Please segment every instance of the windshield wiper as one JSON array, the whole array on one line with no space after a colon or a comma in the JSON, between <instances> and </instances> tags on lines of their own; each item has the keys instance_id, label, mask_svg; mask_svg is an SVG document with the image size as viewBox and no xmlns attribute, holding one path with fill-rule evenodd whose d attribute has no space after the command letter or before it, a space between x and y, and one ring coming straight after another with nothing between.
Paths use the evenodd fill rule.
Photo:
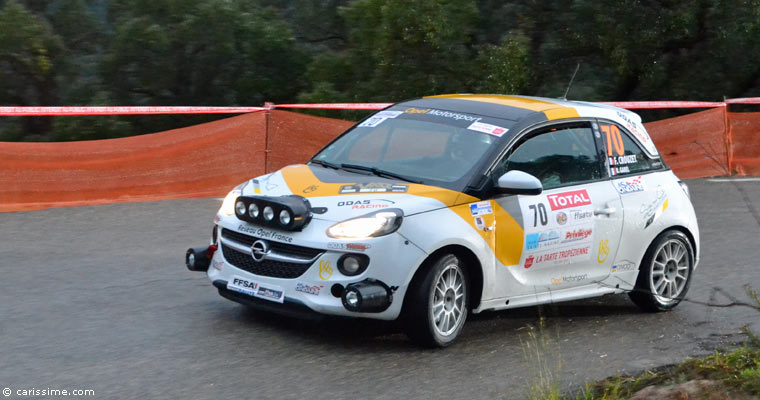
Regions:
<instances>
[{"instance_id":1,"label":"windshield wiper","mask_svg":"<svg viewBox=\"0 0 760 400\"><path fill-rule=\"evenodd\" d=\"M421 182L404 176L372 167L362 166L364 165L349 164L343 163L339 166L344 169L346 168L367 171L377 176L389 178L396 179L412 183L421 183Z\"/></svg>"},{"instance_id":2,"label":"windshield wiper","mask_svg":"<svg viewBox=\"0 0 760 400\"><path fill-rule=\"evenodd\" d=\"M341 169L341 166L329 162L318 160L310 160L309 162L313 164L321 165L329 168L336 169Z\"/></svg>"}]
</instances>

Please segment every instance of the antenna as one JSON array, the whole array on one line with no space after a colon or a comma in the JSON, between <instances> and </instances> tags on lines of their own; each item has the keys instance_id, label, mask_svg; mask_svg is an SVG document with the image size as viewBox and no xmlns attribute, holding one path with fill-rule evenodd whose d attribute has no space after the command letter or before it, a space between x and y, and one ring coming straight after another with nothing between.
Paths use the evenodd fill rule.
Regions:
<instances>
[{"instance_id":1,"label":"antenna","mask_svg":"<svg viewBox=\"0 0 760 400\"><path fill-rule=\"evenodd\" d=\"M573 74L566 90L564 94L561 98L563 100L567 100L567 96L568 94L575 77L579 69L580 65L580 63L578 63L575 70Z\"/></svg>"}]
</instances>

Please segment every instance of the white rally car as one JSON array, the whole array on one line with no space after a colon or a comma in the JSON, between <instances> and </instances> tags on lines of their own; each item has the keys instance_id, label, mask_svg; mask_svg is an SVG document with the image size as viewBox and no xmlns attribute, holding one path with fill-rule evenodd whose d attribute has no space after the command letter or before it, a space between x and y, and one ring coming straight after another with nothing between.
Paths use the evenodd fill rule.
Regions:
<instances>
[{"instance_id":1,"label":"white rally car","mask_svg":"<svg viewBox=\"0 0 760 400\"><path fill-rule=\"evenodd\" d=\"M398 103L365 119L331 142L305 165L293 165L243 183L229 193L216 217L211 245L188 250L185 261L189 269L205 271L222 296L244 304L288 314L322 314L391 320L401 317L409 337L428 346L447 346L459 335L469 312L520 307L626 292L637 305L648 311L668 310L684 298L699 257L699 232L687 187L665 165L637 115L625 110L596 104L531 97L465 94L434 96Z\"/></svg>"}]
</instances>

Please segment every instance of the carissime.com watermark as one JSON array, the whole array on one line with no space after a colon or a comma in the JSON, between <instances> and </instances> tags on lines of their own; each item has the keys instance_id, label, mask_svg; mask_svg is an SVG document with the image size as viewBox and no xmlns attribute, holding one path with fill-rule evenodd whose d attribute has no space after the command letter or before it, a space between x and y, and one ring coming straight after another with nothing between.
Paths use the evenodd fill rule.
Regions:
<instances>
[{"instance_id":1,"label":"carissime.com watermark","mask_svg":"<svg viewBox=\"0 0 760 400\"><path fill-rule=\"evenodd\" d=\"M9 388L7 387L2 390L3 397L8 397L12 396L23 397L52 396L94 396L94 390L90 389L69 389L47 388L37 388L33 387L29 388Z\"/></svg>"}]
</instances>

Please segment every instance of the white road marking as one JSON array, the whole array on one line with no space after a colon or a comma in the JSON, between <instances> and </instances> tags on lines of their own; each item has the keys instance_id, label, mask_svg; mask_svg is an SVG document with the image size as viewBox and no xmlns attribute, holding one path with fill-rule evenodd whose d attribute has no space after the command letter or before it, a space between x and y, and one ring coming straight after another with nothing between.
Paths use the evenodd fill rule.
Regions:
<instances>
[{"instance_id":1,"label":"white road marking","mask_svg":"<svg viewBox=\"0 0 760 400\"><path fill-rule=\"evenodd\" d=\"M760 181L760 178L756 177L752 177L754 178L711 178L707 179L707 181L712 182L749 182Z\"/></svg>"}]
</instances>

